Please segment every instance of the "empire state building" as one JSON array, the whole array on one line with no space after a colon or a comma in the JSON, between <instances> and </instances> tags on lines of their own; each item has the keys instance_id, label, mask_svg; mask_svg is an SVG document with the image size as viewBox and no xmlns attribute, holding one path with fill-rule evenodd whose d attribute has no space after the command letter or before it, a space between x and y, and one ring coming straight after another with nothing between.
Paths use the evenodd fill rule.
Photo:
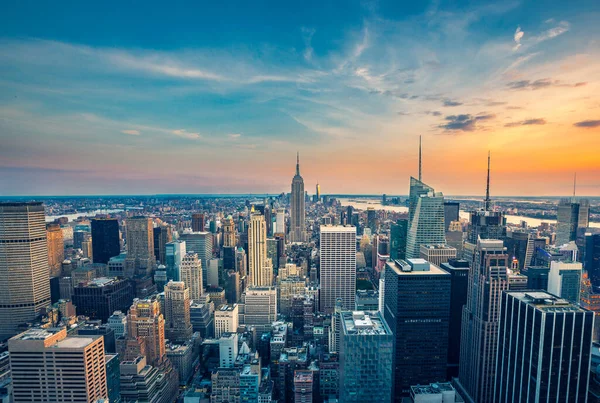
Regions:
<instances>
[{"instance_id":1,"label":"empire state building","mask_svg":"<svg viewBox=\"0 0 600 403\"><path fill-rule=\"evenodd\" d=\"M303 179L300 175L299 160L299 153L297 157L296 173L292 181L291 188L291 196L290 205L291 209L290 230L290 242L306 242L305 204L305 198L304 183Z\"/></svg>"}]
</instances>

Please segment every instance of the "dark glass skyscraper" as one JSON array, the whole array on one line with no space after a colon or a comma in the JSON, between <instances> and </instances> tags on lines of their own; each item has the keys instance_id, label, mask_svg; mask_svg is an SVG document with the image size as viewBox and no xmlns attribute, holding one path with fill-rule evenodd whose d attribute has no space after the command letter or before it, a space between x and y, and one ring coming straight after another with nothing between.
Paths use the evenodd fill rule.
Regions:
<instances>
[{"instance_id":1,"label":"dark glass skyscraper","mask_svg":"<svg viewBox=\"0 0 600 403\"><path fill-rule=\"evenodd\" d=\"M450 260L449 262L441 264L441 268L451 274L450 318L449 322L448 343L448 367L447 375L448 379L458 376L459 371L460 351L460 346L462 327L462 312L467 300L469 265L468 261L464 260Z\"/></svg>"},{"instance_id":2,"label":"dark glass skyscraper","mask_svg":"<svg viewBox=\"0 0 600 403\"><path fill-rule=\"evenodd\" d=\"M390 248L389 254L391 260L402 259L406 259L406 241L408 226L408 221L405 219L400 219L395 223L391 224L390 231L390 240L389 244Z\"/></svg>"},{"instance_id":3,"label":"dark glass skyscraper","mask_svg":"<svg viewBox=\"0 0 600 403\"><path fill-rule=\"evenodd\" d=\"M395 345L393 365L394 402L401 402L403 396L408 396L411 385L424 384L446 380L448 349L448 338L451 298L451 274L422 259L388 261L385 270L384 317L394 335Z\"/></svg>"},{"instance_id":4,"label":"dark glass skyscraper","mask_svg":"<svg viewBox=\"0 0 600 403\"><path fill-rule=\"evenodd\" d=\"M556 245L562 245L571 241L576 241L578 228L586 228L589 223L589 200L583 199L578 201L573 198L571 199L562 199L559 203L557 209L557 218Z\"/></svg>"},{"instance_id":5,"label":"dark glass skyscraper","mask_svg":"<svg viewBox=\"0 0 600 403\"><path fill-rule=\"evenodd\" d=\"M594 313L546 292L526 292L506 292L502 293L497 362L495 382L495 403L519 402L587 402L594 317Z\"/></svg>"},{"instance_id":6,"label":"dark glass skyscraper","mask_svg":"<svg viewBox=\"0 0 600 403\"><path fill-rule=\"evenodd\" d=\"M444 220L445 224L445 231L448 231L451 222L460 220L459 219L460 202L456 202L444 201L444 212L445 216Z\"/></svg>"},{"instance_id":7,"label":"dark glass skyscraper","mask_svg":"<svg viewBox=\"0 0 600 403\"><path fill-rule=\"evenodd\" d=\"M119 225L117 219L107 218L109 219L93 219L91 222L92 246L94 263L98 263L107 264L110 258L120 254Z\"/></svg>"},{"instance_id":8,"label":"dark glass skyscraper","mask_svg":"<svg viewBox=\"0 0 600 403\"><path fill-rule=\"evenodd\" d=\"M588 234L585 238L585 245L584 268L588 273L592 285L595 290L600 290L600 233L596 234Z\"/></svg>"}]
</instances>

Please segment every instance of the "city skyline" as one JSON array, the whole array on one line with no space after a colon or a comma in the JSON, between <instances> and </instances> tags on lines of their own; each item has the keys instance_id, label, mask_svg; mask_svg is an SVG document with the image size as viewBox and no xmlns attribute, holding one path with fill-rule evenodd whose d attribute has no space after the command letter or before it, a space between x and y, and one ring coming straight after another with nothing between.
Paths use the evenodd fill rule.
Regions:
<instances>
[{"instance_id":1,"label":"city skyline","mask_svg":"<svg viewBox=\"0 0 600 403\"><path fill-rule=\"evenodd\" d=\"M320 183L324 194L407 194L409 177L418 173L418 137L423 135L423 181L448 195L480 195L485 189L486 152L492 151L492 198L497 195L554 196L571 194L573 173L577 172L577 195L600 196L600 163L594 151L600 146L600 53L598 46L600 5L590 0L567 5L549 0L532 4L516 1L507 3L428 3L407 5L382 2L307 4L300 7L270 3L226 7L210 4L162 9L150 3L146 17L140 20L138 7L102 5L75 4L61 10L50 2L10 4L0 18L0 185L4 195L178 194L201 193L277 193L288 190L295 152L300 151L307 190Z\"/></svg>"}]
</instances>

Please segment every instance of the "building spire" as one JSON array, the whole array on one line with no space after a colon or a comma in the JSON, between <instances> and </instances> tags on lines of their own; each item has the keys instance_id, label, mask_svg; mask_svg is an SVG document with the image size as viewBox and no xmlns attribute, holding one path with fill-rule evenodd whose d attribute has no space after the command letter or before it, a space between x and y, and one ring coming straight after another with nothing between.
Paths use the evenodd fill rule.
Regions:
<instances>
[{"instance_id":1,"label":"building spire","mask_svg":"<svg viewBox=\"0 0 600 403\"><path fill-rule=\"evenodd\" d=\"M573 194L573 199L575 199L576 191L576 171L574 174Z\"/></svg>"},{"instance_id":2,"label":"building spire","mask_svg":"<svg viewBox=\"0 0 600 403\"><path fill-rule=\"evenodd\" d=\"M419 181L422 181L422 149L421 136L419 136Z\"/></svg>"},{"instance_id":3,"label":"building spire","mask_svg":"<svg viewBox=\"0 0 600 403\"><path fill-rule=\"evenodd\" d=\"M491 202L490 199L490 160L491 154L489 150L488 152L488 161L487 174L486 195L484 206L485 211L489 211Z\"/></svg>"},{"instance_id":4,"label":"building spire","mask_svg":"<svg viewBox=\"0 0 600 403\"><path fill-rule=\"evenodd\" d=\"M296 175L300 175L299 164L299 152L297 152L297 160L296 171Z\"/></svg>"}]
</instances>

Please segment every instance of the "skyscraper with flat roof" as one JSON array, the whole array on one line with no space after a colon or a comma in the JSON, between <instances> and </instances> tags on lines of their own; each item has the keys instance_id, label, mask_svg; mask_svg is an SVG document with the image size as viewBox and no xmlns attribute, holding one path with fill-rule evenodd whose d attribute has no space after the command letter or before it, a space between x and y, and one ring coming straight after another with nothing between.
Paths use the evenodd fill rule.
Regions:
<instances>
[{"instance_id":1,"label":"skyscraper with flat roof","mask_svg":"<svg viewBox=\"0 0 600 403\"><path fill-rule=\"evenodd\" d=\"M196 213L192 214L192 231L197 232L203 232L205 227L205 217L204 213Z\"/></svg>"},{"instance_id":2,"label":"skyscraper with flat roof","mask_svg":"<svg viewBox=\"0 0 600 403\"><path fill-rule=\"evenodd\" d=\"M444 213L445 231L448 231L450 226L451 222L459 220L460 202L446 201L444 203Z\"/></svg>"},{"instance_id":3,"label":"skyscraper with flat roof","mask_svg":"<svg viewBox=\"0 0 600 403\"><path fill-rule=\"evenodd\" d=\"M36 317L50 302L50 287L45 217L43 204L39 202L28 203L0 203L0 291L0 340L16 334L18 325L27 322L33 321Z\"/></svg>"},{"instance_id":4,"label":"skyscraper with flat roof","mask_svg":"<svg viewBox=\"0 0 600 403\"><path fill-rule=\"evenodd\" d=\"M320 230L320 296L321 302L320 307L323 312L328 313L333 313L335 305L336 299L341 298L343 309L354 309L355 305L356 287L356 228L353 226L343 226L321 225Z\"/></svg>"},{"instance_id":5,"label":"skyscraper with flat roof","mask_svg":"<svg viewBox=\"0 0 600 403\"><path fill-rule=\"evenodd\" d=\"M156 259L154 253L154 240L152 218L139 216L126 219L126 226L127 230L126 235L127 242L126 275L132 277L135 275L152 275L156 267Z\"/></svg>"},{"instance_id":6,"label":"skyscraper with flat roof","mask_svg":"<svg viewBox=\"0 0 600 403\"><path fill-rule=\"evenodd\" d=\"M547 291L573 303L578 304L579 302L581 287L582 269L582 264L577 262L570 262L552 261L550 264L550 268L548 276L548 287Z\"/></svg>"},{"instance_id":7,"label":"skyscraper with flat roof","mask_svg":"<svg viewBox=\"0 0 600 403\"><path fill-rule=\"evenodd\" d=\"M302 176L300 176L299 159L299 155L297 156L296 173L291 183L290 206L290 242L306 242L306 232L305 199L304 182Z\"/></svg>"},{"instance_id":8,"label":"skyscraper with flat roof","mask_svg":"<svg viewBox=\"0 0 600 403\"><path fill-rule=\"evenodd\" d=\"M339 367L340 403L363 402L390 402L392 398L392 382L393 348L394 344L392 332L379 312L343 311L339 313L340 326Z\"/></svg>"},{"instance_id":9,"label":"skyscraper with flat roof","mask_svg":"<svg viewBox=\"0 0 600 403\"><path fill-rule=\"evenodd\" d=\"M408 220L404 219L399 219L396 223L392 223L390 227L390 259L394 260L397 259L406 259L406 248L408 225Z\"/></svg>"},{"instance_id":10,"label":"skyscraper with flat roof","mask_svg":"<svg viewBox=\"0 0 600 403\"><path fill-rule=\"evenodd\" d=\"M588 402L588 394L594 313L549 293L537 291L525 291L521 292L502 292L497 361L495 372L495 391L494 402L502 403L515 402Z\"/></svg>"},{"instance_id":11,"label":"skyscraper with flat roof","mask_svg":"<svg viewBox=\"0 0 600 403\"><path fill-rule=\"evenodd\" d=\"M66 328L51 328L47 329L31 329L10 339L8 343L12 371L13 391L14 403L47 402L84 403L93 402L108 398L104 344L102 336L67 336Z\"/></svg>"},{"instance_id":12,"label":"skyscraper with flat roof","mask_svg":"<svg viewBox=\"0 0 600 403\"><path fill-rule=\"evenodd\" d=\"M402 396L409 396L411 385L443 381L446 379L448 352L448 338L451 296L451 275L437 266L422 259L408 259L406 260L388 261L385 268L384 317L394 335L395 345L393 372L394 398L396 402L402 402Z\"/></svg>"},{"instance_id":13,"label":"skyscraper with flat roof","mask_svg":"<svg viewBox=\"0 0 600 403\"><path fill-rule=\"evenodd\" d=\"M585 199L577 200L574 197L569 199L561 199L557 208L557 221L556 240L555 244L558 246L577 240L577 232L579 228L586 228L589 224L589 201Z\"/></svg>"},{"instance_id":14,"label":"skyscraper with flat roof","mask_svg":"<svg viewBox=\"0 0 600 403\"><path fill-rule=\"evenodd\" d=\"M249 285L254 286L271 286L273 282L273 267L272 260L267 257L267 236L265 219L263 215L257 214L252 214L250 218L250 223L248 229L248 245L249 281Z\"/></svg>"}]
</instances>

